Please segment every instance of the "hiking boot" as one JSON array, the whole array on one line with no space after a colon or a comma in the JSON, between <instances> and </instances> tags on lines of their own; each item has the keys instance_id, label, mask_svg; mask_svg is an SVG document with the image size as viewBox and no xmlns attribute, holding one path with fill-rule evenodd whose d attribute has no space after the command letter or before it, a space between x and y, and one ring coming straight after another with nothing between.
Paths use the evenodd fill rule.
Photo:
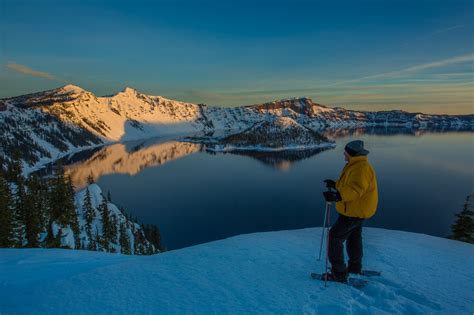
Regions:
<instances>
[{"instance_id":1,"label":"hiking boot","mask_svg":"<svg viewBox=\"0 0 474 315\"><path fill-rule=\"evenodd\" d=\"M337 282L346 283L347 281L347 274L345 273L341 273L330 272L322 274L321 279L324 280Z\"/></svg>"},{"instance_id":2,"label":"hiking boot","mask_svg":"<svg viewBox=\"0 0 474 315\"><path fill-rule=\"evenodd\" d=\"M349 265L347 269L347 272L351 274L361 274L362 272L362 267L359 265Z\"/></svg>"}]
</instances>

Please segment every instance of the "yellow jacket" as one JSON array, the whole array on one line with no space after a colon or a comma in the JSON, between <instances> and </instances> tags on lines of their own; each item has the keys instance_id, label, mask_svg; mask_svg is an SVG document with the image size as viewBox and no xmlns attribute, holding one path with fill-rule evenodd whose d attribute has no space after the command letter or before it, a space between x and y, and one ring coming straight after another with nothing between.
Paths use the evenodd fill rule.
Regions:
<instances>
[{"instance_id":1,"label":"yellow jacket","mask_svg":"<svg viewBox=\"0 0 474 315\"><path fill-rule=\"evenodd\" d=\"M339 179L336 183L336 188L340 193L342 200L336 203L336 209L340 214L351 217L364 218L369 218L375 214L377 208L378 196L377 183L375 173L366 156L356 156L351 158L344 168Z\"/></svg>"}]
</instances>

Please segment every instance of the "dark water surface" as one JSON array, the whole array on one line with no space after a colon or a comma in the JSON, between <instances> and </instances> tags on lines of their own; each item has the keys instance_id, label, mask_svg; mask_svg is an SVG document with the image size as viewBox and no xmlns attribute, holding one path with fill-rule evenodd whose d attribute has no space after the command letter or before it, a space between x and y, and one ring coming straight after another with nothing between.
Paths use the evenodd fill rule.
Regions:
<instances>
[{"instance_id":1,"label":"dark water surface","mask_svg":"<svg viewBox=\"0 0 474 315\"><path fill-rule=\"evenodd\" d=\"M169 249L175 249L246 233L304 228L322 225L325 204L322 195L324 188L323 180L327 178L337 179L344 165L343 150L344 144L355 139L364 140L370 152L369 158L377 173L379 189L379 205L377 214L366 222L366 226L409 231L444 237L448 234L456 212L460 212L465 197L474 192L474 133L470 132L412 135L375 135L343 136L336 139L337 147L329 150L304 153L271 155L265 154L209 154L200 145L164 140L151 140L110 146L96 151L85 160L66 167L78 186L83 185L88 175L92 173L103 190L111 192L113 202L124 207L142 223L156 224L160 228L164 245ZM337 215L333 209L333 218Z\"/></svg>"}]
</instances>

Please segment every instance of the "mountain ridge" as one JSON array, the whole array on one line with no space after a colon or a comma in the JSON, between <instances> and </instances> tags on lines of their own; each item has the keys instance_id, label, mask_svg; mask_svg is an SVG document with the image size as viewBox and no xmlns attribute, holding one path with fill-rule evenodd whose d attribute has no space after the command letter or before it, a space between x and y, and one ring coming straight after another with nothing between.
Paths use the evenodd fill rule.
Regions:
<instances>
[{"instance_id":1,"label":"mountain ridge","mask_svg":"<svg viewBox=\"0 0 474 315\"><path fill-rule=\"evenodd\" d=\"M281 108L299 107L294 102L299 102L301 108L312 105L315 106L330 110L344 110L364 113L369 112L387 113L388 112L394 113L415 114L419 114L431 116L448 116L453 117L474 116L474 113L470 114L434 114L418 112L411 112L399 109L395 109L379 111L361 110L349 110L339 106L333 107L314 102L311 98L306 96L277 99L271 101L246 105L241 105L229 107L214 105L199 104L175 100L159 95L144 94L135 88L128 86L126 86L121 90L113 94L97 95L79 86L72 84L67 84L56 88L48 90L29 93L11 97L0 98L0 102L3 102L25 98L43 94L49 95L74 94L79 95L82 93L91 95L97 98L112 98L119 95L141 95L153 98L160 98L169 101L199 105L207 107L223 108L230 109L243 107L244 108L272 109Z\"/></svg>"},{"instance_id":2,"label":"mountain ridge","mask_svg":"<svg viewBox=\"0 0 474 315\"><path fill-rule=\"evenodd\" d=\"M45 162L54 160L72 151L110 143L177 134L212 133L219 131L229 134L240 132L261 121L266 121L279 117L288 117L304 127L317 131L328 129L347 129L376 126L427 129L432 128L452 130L474 130L474 115L432 115L420 113L410 113L397 110L378 112L348 110L340 107L333 108L313 102L310 98L306 97L278 100L266 103L234 107L219 107L172 100L162 96L146 95L130 87L110 96L98 96L75 85L69 84L59 88L15 97L0 99L0 142L3 147L0 151L0 158L10 160L15 150L20 149L25 166L36 167Z\"/></svg>"}]
</instances>

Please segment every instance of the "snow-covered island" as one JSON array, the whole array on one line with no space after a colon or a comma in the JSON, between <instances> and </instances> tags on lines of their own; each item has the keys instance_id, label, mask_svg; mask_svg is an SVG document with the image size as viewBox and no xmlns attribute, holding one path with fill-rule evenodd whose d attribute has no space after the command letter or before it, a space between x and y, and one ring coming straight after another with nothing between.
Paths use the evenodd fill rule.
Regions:
<instances>
[{"instance_id":1,"label":"snow-covered island","mask_svg":"<svg viewBox=\"0 0 474 315\"><path fill-rule=\"evenodd\" d=\"M202 141L206 145L206 149L210 151L222 152L239 151L261 151L270 152L281 151L304 150L334 147L335 143L323 135L311 129L300 124L291 118L287 117L276 117L261 121L240 132L219 138L209 138ZM199 138L190 138L190 140L200 142Z\"/></svg>"},{"instance_id":2,"label":"snow-covered island","mask_svg":"<svg viewBox=\"0 0 474 315\"><path fill-rule=\"evenodd\" d=\"M75 250L49 249L0 249L0 314L183 314L358 314L472 314L474 307L474 274L469 262L474 261L474 245L446 239L413 233L371 228L364 229L364 268L381 271L383 276L368 278L369 284L361 290L339 283L324 284L310 278L310 272L324 272L324 260L317 261L321 228L273 232L243 235L223 240L150 256L132 256Z\"/></svg>"}]
</instances>

